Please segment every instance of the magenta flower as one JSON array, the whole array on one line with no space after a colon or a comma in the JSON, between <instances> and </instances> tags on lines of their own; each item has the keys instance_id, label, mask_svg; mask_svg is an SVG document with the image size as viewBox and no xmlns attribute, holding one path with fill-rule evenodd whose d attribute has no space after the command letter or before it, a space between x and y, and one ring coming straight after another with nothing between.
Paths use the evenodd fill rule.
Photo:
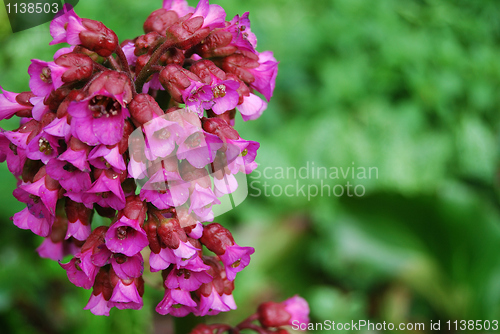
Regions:
<instances>
[{"instance_id":1,"label":"magenta flower","mask_svg":"<svg viewBox=\"0 0 500 334\"><path fill-rule=\"evenodd\" d=\"M121 184L120 176L112 170L99 170L100 174L97 180L92 184L91 188L81 195L81 201L79 201L77 196L71 196L71 193L67 194L72 200L79 202L83 202L88 208L92 208L93 204L96 203L103 207L110 207L116 210L122 210L125 206L125 196Z\"/></svg>"},{"instance_id":2,"label":"magenta flower","mask_svg":"<svg viewBox=\"0 0 500 334\"><path fill-rule=\"evenodd\" d=\"M12 218L14 225L22 229L27 229L31 230L35 234L43 237L47 237L50 234L52 225L54 221L55 217L50 214L46 216L42 215L35 215L31 213L28 207L15 214Z\"/></svg>"},{"instance_id":3,"label":"magenta flower","mask_svg":"<svg viewBox=\"0 0 500 334\"><path fill-rule=\"evenodd\" d=\"M179 288L185 291L194 291L198 289L203 283L208 283L212 281L212 277L205 271L201 271L197 272L188 270L184 268L179 269L174 269L169 273L165 282L165 287L169 289L175 289Z\"/></svg>"},{"instance_id":4,"label":"magenta flower","mask_svg":"<svg viewBox=\"0 0 500 334\"><path fill-rule=\"evenodd\" d=\"M135 255L148 245L148 240L145 232L141 227L139 221L130 219L123 215L122 217L111 225L105 236L106 245L109 250L115 253L121 253L127 256L131 257Z\"/></svg>"},{"instance_id":5,"label":"magenta flower","mask_svg":"<svg viewBox=\"0 0 500 334\"><path fill-rule=\"evenodd\" d=\"M65 205L65 210L68 221L68 225L66 234L65 239L72 237L76 239L81 241L85 241L89 237L91 233L91 219L92 221L93 210L86 208L84 204L75 202L67 198Z\"/></svg>"},{"instance_id":6,"label":"magenta flower","mask_svg":"<svg viewBox=\"0 0 500 334\"><path fill-rule=\"evenodd\" d=\"M58 153L59 145L57 138L43 131L36 136L28 143L27 148L26 154L29 159L34 160L41 160L46 165L50 159L57 157Z\"/></svg>"},{"instance_id":7,"label":"magenta flower","mask_svg":"<svg viewBox=\"0 0 500 334\"><path fill-rule=\"evenodd\" d=\"M67 36L67 27L69 22L69 18L72 17L77 20L81 20L80 19L73 10L73 7L69 4L64 4L63 8L60 12L52 21L50 25L50 33L54 40L49 44L52 45L62 43L68 43Z\"/></svg>"},{"instance_id":8,"label":"magenta flower","mask_svg":"<svg viewBox=\"0 0 500 334\"><path fill-rule=\"evenodd\" d=\"M297 295L282 302L286 311L290 314L291 317L288 325L292 325L293 321L298 321L301 325L302 323L309 324L309 311L310 313L309 307L307 301L303 298Z\"/></svg>"},{"instance_id":9,"label":"magenta flower","mask_svg":"<svg viewBox=\"0 0 500 334\"><path fill-rule=\"evenodd\" d=\"M183 317L192 312L192 309L197 306L196 302L192 299L189 292L181 289L166 289L164 297L162 301L157 305L156 310L158 313L163 315L170 314L177 317Z\"/></svg>"},{"instance_id":10,"label":"magenta flower","mask_svg":"<svg viewBox=\"0 0 500 334\"><path fill-rule=\"evenodd\" d=\"M182 179L178 172L170 172L162 168L153 175L144 185L141 190L140 195L141 200L150 202L160 209L166 209L184 204L189 199L189 184Z\"/></svg>"},{"instance_id":11,"label":"magenta flower","mask_svg":"<svg viewBox=\"0 0 500 334\"><path fill-rule=\"evenodd\" d=\"M49 134L55 137L57 137L64 138L68 142L71 130L71 129L70 125L68 123L68 119L67 115L66 115L61 118L56 118L48 125L44 128L44 131Z\"/></svg>"},{"instance_id":12,"label":"magenta flower","mask_svg":"<svg viewBox=\"0 0 500 334\"><path fill-rule=\"evenodd\" d=\"M79 248L75 246L75 244L71 241L62 240L54 242L50 236L45 238L41 245L36 249L40 257L45 258L51 259L55 261L61 261L65 255L69 254L74 255L79 252Z\"/></svg>"},{"instance_id":13,"label":"magenta flower","mask_svg":"<svg viewBox=\"0 0 500 334\"><path fill-rule=\"evenodd\" d=\"M151 155L150 160L154 160L157 158L164 158L170 155L175 148L176 141L184 134L184 130L177 122L173 122L166 119L166 116L154 118L150 121L144 124L143 127L146 139Z\"/></svg>"},{"instance_id":14,"label":"magenta flower","mask_svg":"<svg viewBox=\"0 0 500 334\"><path fill-rule=\"evenodd\" d=\"M144 268L144 262L141 253L138 253L130 257L123 254L115 253L111 258L111 264L117 276L122 279L127 279L134 278L142 276Z\"/></svg>"},{"instance_id":15,"label":"magenta flower","mask_svg":"<svg viewBox=\"0 0 500 334\"><path fill-rule=\"evenodd\" d=\"M143 292L143 287L144 283L142 278L126 279L122 279L117 276L113 269L110 269L109 275L113 288L113 292L109 300L108 306L112 307L116 307L119 309L133 309L137 310L142 308L143 302L140 291L141 289Z\"/></svg>"},{"instance_id":16,"label":"magenta flower","mask_svg":"<svg viewBox=\"0 0 500 334\"><path fill-rule=\"evenodd\" d=\"M31 183L22 183L15 191L16 198L20 201L28 204L31 212L43 214L42 216L55 215L56 202L57 202L59 190L59 186L57 182L51 179L49 175L45 174L37 180Z\"/></svg>"},{"instance_id":17,"label":"magenta flower","mask_svg":"<svg viewBox=\"0 0 500 334\"><path fill-rule=\"evenodd\" d=\"M198 307L194 313L199 316L204 316L208 314L214 315L220 312L226 312L230 310L230 307L224 303L221 296L217 291L214 285L210 283L209 286L211 285L211 289L209 294L205 295L204 293L200 293L200 301Z\"/></svg>"},{"instance_id":18,"label":"magenta flower","mask_svg":"<svg viewBox=\"0 0 500 334\"><path fill-rule=\"evenodd\" d=\"M90 172L90 167L87 158L90 148L75 137L72 137L68 142L69 146L66 151L61 154L58 158L58 160L64 161L71 164L77 168L81 171L86 172Z\"/></svg>"},{"instance_id":19,"label":"magenta flower","mask_svg":"<svg viewBox=\"0 0 500 334\"><path fill-rule=\"evenodd\" d=\"M260 93L269 101L273 94L278 68L278 63L274 57L272 51L266 51L259 54L259 62L260 66L256 68L252 68L247 70L256 78L254 82L250 83L250 87L253 88Z\"/></svg>"},{"instance_id":20,"label":"magenta flower","mask_svg":"<svg viewBox=\"0 0 500 334\"><path fill-rule=\"evenodd\" d=\"M245 12L241 17L237 15L230 21L230 25L224 29L228 31L233 35L233 38L231 44L235 46L241 50L246 50L250 52L256 53L255 49L257 46L257 39L254 33L252 33L250 27L249 12Z\"/></svg>"},{"instance_id":21,"label":"magenta flower","mask_svg":"<svg viewBox=\"0 0 500 334\"><path fill-rule=\"evenodd\" d=\"M223 174L223 178L219 179L216 174L213 178L215 191L214 192L217 197L222 197L223 195L232 193L237 190L238 184L236 178L231 174Z\"/></svg>"},{"instance_id":22,"label":"magenta flower","mask_svg":"<svg viewBox=\"0 0 500 334\"><path fill-rule=\"evenodd\" d=\"M0 86L2 93L0 96L0 120L7 119L11 118L15 113L20 111L27 110L31 110L32 106L25 105L18 103L17 98L20 94L10 92L5 90Z\"/></svg>"},{"instance_id":23,"label":"magenta flower","mask_svg":"<svg viewBox=\"0 0 500 334\"><path fill-rule=\"evenodd\" d=\"M257 153L257 151L260 146L259 142L251 141L247 141L242 139L236 140L232 140L228 139L227 142L228 143L226 153L228 163L228 167L232 174L237 174L239 170L244 173L249 174L252 170L256 168L255 160Z\"/></svg>"},{"instance_id":24,"label":"magenta flower","mask_svg":"<svg viewBox=\"0 0 500 334\"><path fill-rule=\"evenodd\" d=\"M49 66L49 62L42 61L35 59L31 59L32 64L28 67L28 72L30 76L30 81L29 83L31 91L36 95L40 97L44 97L50 94L52 90L56 89L51 66ZM63 82L58 82L59 86L61 86ZM60 74L59 79L60 81Z\"/></svg>"},{"instance_id":25,"label":"magenta flower","mask_svg":"<svg viewBox=\"0 0 500 334\"><path fill-rule=\"evenodd\" d=\"M92 182L90 176L88 172L83 172L69 162L63 161L56 159L51 159L47 164L47 174L54 179L58 181L65 190L76 193L81 192L87 191L91 186Z\"/></svg>"},{"instance_id":26,"label":"magenta flower","mask_svg":"<svg viewBox=\"0 0 500 334\"><path fill-rule=\"evenodd\" d=\"M197 81L193 81L189 87L183 91L182 96L184 102L189 110L197 113L202 118L205 109L210 109L212 105L211 100L213 99L213 95L212 88L208 85Z\"/></svg>"},{"instance_id":27,"label":"magenta flower","mask_svg":"<svg viewBox=\"0 0 500 334\"><path fill-rule=\"evenodd\" d=\"M255 252L254 248L250 247L242 247L236 244L227 247L225 253L219 256L223 263L224 263L227 277L228 280L232 281L235 279L236 273L241 271L249 264L250 260L250 255Z\"/></svg>"},{"instance_id":28,"label":"magenta flower","mask_svg":"<svg viewBox=\"0 0 500 334\"><path fill-rule=\"evenodd\" d=\"M186 159L193 166L197 168L202 168L208 164L213 162L216 154L216 151L222 147L222 141L215 135L199 130L194 130L185 137L182 143L180 144L176 154L179 160Z\"/></svg>"},{"instance_id":29,"label":"magenta flower","mask_svg":"<svg viewBox=\"0 0 500 334\"><path fill-rule=\"evenodd\" d=\"M206 216L211 210L212 205L221 203L213 192L210 188L204 188L197 184L196 184L194 189L190 196L191 202L189 209L189 212L193 211L199 216Z\"/></svg>"},{"instance_id":30,"label":"magenta flower","mask_svg":"<svg viewBox=\"0 0 500 334\"><path fill-rule=\"evenodd\" d=\"M236 106L241 114L244 121L253 120L257 119L262 115L263 111L267 109L267 102L262 99L253 93L249 93L249 96L245 96L242 103Z\"/></svg>"},{"instance_id":31,"label":"magenta flower","mask_svg":"<svg viewBox=\"0 0 500 334\"><path fill-rule=\"evenodd\" d=\"M173 11L177 13L179 17L182 17L189 13L192 13L194 10L194 8L189 6L186 0L163 0L163 5L161 6L165 9Z\"/></svg>"},{"instance_id":32,"label":"magenta flower","mask_svg":"<svg viewBox=\"0 0 500 334\"><path fill-rule=\"evenodd\" d=\"M104 294L105 293L101 292L96 295L92 293L87 304L84 308L84 310L89 310L95 315L102 315L109 316L109 312L111 308L109 304L108 300L105 299Z\"/></svg>"},{"instance_id":33,"label":"magenta flower","mask_svg":"<svg viewBox=\"0 0 500 334\"><path fill-rule=\"evenodd\" d=\"M106 169L111 167L117 172L126 170L125 162L122 155L119 150L119 145L116 145L109 149L106 145L100 145L93 148L88 157L88 161L94 166L100 169Z\"/></svg>"},{"instance_id":34,"label":"magenta flower","mask_svg":"<svg viewBox=\"0 0 500 334\"><path fill-rule=\"evenodd\" d=\"M131 85L129 80L124 72L104 71L93 81L88 90L88 96L80 101L71 103L68 108L68 113L73 117L71 123L72 134L86 144L94 146L99 144L110 145L116 144L122 139L124 132L124 123L126 118L130 116L126 104L130 102L132 98Z\"/></svg>"},{"instance_id":35,"label":"magenta flower","mask_svg":"<svg viewBox=\"0 0 500 334\"><path fill-rule=\"evenodd\" d=\"M189 265L190 271L196 268L200 268L200 264L197 260L196 253L197 249L188 242L180 241L178 248L174 249L167 247L162 247L159 253L151 252L149 260L150 266L151 271L154 272L168 268L171 264L175 264L175 267L178 268L184 267ZM195 261L196 265L192 266L194 265L190 262ZM201 265L203 265L202 261Z\"/></svg>"},{"instance_id":36,"label":"magenta flower","mask_svg":"<svg viewBox=\"0 0 500 334\"><path fill-rule=\"evenodd\" d=\"M86 289L90 289L94 283L94 281L98 271L98 268L94 266L91 269L91 271L86 272L82 269L81 265L82 261L79 257L75 256L71 261L65 264L60 263L60 266L66 271L69 281L75 285L75 286L82 287Z\"/></svg>"},{"instance_id":37,"label":"magenta flower","mask_svg":"<svg viewBox=\"0 0 500 334\"><path fill-rule=\"evenodd\" d=\"M216 28L220 28L225 26L225 20L226 14L223 8L218 5L213 4L209 5L209 0L200 0L192 16L192 17L201 16L204 18L203 26L199 29L207 28L207 27L211 29Z\"/></svg>"}]
</instances>

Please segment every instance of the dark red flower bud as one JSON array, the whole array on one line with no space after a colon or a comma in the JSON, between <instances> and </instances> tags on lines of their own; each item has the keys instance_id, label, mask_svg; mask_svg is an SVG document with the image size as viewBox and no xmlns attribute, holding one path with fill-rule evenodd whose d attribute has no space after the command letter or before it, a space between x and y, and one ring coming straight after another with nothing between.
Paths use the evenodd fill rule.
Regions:
<instances>
[{"instance_id":1,"label":"dark red flower bud","mask_svg":"<svg viewBox=\"0 0 500 334\"><path fill-rule=\"evenodd\" d=\"M111 55L116 49L118 45L118 38L112 30L108 28L101 22L88 19L82 19L82 25L87 29L80 32L79 36L81 43L81 45L90 50L95 52L99 55L103 57L107 57Z\"/></svg>"},{"instance_id":2,"label":"dark red flower bud","mask_svg":"<svg viewBox=\"0 0 500 334\"><path fill-rule=\"evenodd\" d=\"M210 118L218 118L222 119L228 123L230 125L234 126L234 121L236 113L236 109L231 109L219 115L215 114L212 110L207 110L207 116Z\"/></svg>"},{"instance_id":3,"label":"dark red flower bud","mask_svg":"<svg viewBox=\"0 0 500 334\"><path fill-rule=\"evenodd\" d=\"M100 294L101 293L103 294L103 298L107 301L111 298L113 291L113 287L111 284L109 276L109 268L107 267L101 267L95 279L92 293L96 296Z\"/></svg>"},{"instance_id":4,"label":"dark red flower bud","mask_svg":"<svg viewBox=\"0 0 500 334\"><path fill-rule=\"evenodd\" d=\"M233 45L229 45L233 37L231 33L227 31L221 30L215 30L210 33L206 39L196 46L196 51L194 51L204 58L221 57L225 57L230 55L237 51L237 47Z\"/></svg>"},{"instance_id":5,"label":"dark red flower bud","mask_svg":"<svg viewBox=\"0 0 500 334\"><path fill-rule=\"evenodd\" d=\"M222 139L226 138L230 139L235 140L239 139L240 137L237 131L223 119L219 118L202 118L203 125L203 129L208 132L214 134L218 136Z\"/></svg>"},{"instance_id":6,"label":"dark red flower bud","mask_svg":"<svg viewBox=\"0 0 500 334\"><path fill-rule=\"evenodd\" d=\"M19 117L32 117L32 110L33 106L30 101L31 97L35 97L35 94L30 91L26 92L19 93L16 97L16 102L23 106L25 106L28 108L16 112L15 115Z\"/></svg>"},{"instance_id":7,"label":"dark red flower bud","mask_svg":"<svg viewBox=\"0 0 500 334\"><path fill-rule=\"evenodd\" d=\"M105 235L109 227L105 226L100 226L95 228L87 239L84 245L82 246L81 253L83 253L91 249L96 250L101 245L105 243Z\"/></svg>"},{"instance_id":8,"label":"dark red flower bud","mask_svg":"<svg viewBox=\"0 0 500 334\"><path fill-rule=\"evenodd\" d=\"M225 252L227 247L235 244L234 240L230 231L225 228L221 225L217 223L212 223L204 226L203 234L200 240L208 249L218 255L223 255Z\"/></svg>"},{"instance_id":9,"label":"dark red flower bud","mask_svg":"<svg viewBox=\"0 0 500 334\"><path fill-rule=\"evenodd\" d=\"M152 49L156 48L156 46L164 40L164 36L163 38L158 32L154 31L151 32L147 33L146 35L142 35L137 38L135 42L135 48L134 53L137 57L138 56L148 53L149 50Z\"/></svg>"},{"instance_id":10,"label":"dark red flower bud","mask_svg":"<svg viewBox=\"0 0 500 334\"><path fill-rule=\"evenodd\" d=\"M68 224L68 220L64 217L58 215L57 214L54 222L52 226L51 232L49 236L52 242L54 243L58 243L64 241L67 232Z\"/></svg>"},{"instance_id":11,"label":"dark red flower bud","mask_svg":"<svg viewBox=\"0 0 500 334\"><path fill-rule=\"evenodd\" d=\"M73 53L80 53L88 56L94 61L101 64L104 60L105 59L95 52L88 49L80 45L78 45L73 49Z\"/></svg>"},{"instance_id":12,"label":"dark red flower bud","mask_svg":"<svg viewBox=\"0 0 500 334\"><path fill-rule=\"evenodd\" d=\"M135 73L137 76L141 72L144 67L148 62L151 57L151 55L147 54L143 54L137 58L135 68Z\"/></svg>"},{"instance_id":13,"label":"dark red flower bud","mask_svg":"<svg viewBox=\"0 0 500 334\"><path fill-rule=\"evenodd\" d=\"M63 82L67 83L75 81L85 80L91 76L93 72L93 60L88 56L84 54L78 53L70 53L59 56L55 61L55 64L68 68L64 73L61 78Z\"/></svg>"},{"instance_id":14,"label":"dark red flower bud","mask_svg":"<svg viewBox=\"0 0 500 334\"><path fill-rule=\"evenodd\" d=\"M65 85L55 90L52 90L50 94L45 98L44 103L44 104L48 106L50 110L57 110L60 104L68 95L73 90Z\"/></svg>"},{"instance_id":15,"label":"dark red flower bud","mask_svg":"<svg viewBox=\"0 0 500 334\"><path fill-rule=\"evenodd\" d=\"M128 219L135 220L142 222L145 220L147 208L145 203L144 202L140 200L139 196L135 195L131 195L133 196L128 196L126 199L126 205L122 212Z\"/></svg>"},{"instance_id":16,"label":"dark red flower bud","mask_svg":"<svg viewBox=\"0 0 500 334\"><path fill-rule=\"evenodd\" d=\"M21 105L29 107L33 107L33 106L30 101L31 98L36 96L35 94L30 91L26 91L28 92L23 92L18 94L15 99L17 100L15 101Z\"/></svg>"},{"instance_id":17,"label":"dark red flower bud","mask_svg":"<svg viewBox=\"0 0 500 334\"><path fill-rule=\"evenodd\" d=\"M22 173L21 177L24 182L32 182L34 177L43 166L44 166L42 161L40 160L34 160L26 159L26 161L23 167ZM17 150L17 147L12 144L11 149Z\"/></svg>"},{"instance_id":18,"label":"dark red flower bud","mask_svg":"<svg viewBox=\"0 0 500 334\"><path fill-rule=\"evenodd\" d=\"M28 143L36 136L40 133L42 127L41 126L40 122L36 121L37 120L32 119L17 130L21 133L30 133L30 134L27 138L26 143Z\"/></svg>"},{"instance_id":19,"label":"dark red flower bud","mask_svg":"<svg viewBox=\"0 0 500 334\"><path fill-rule=\"evenodd\" d=\"M149 33L154 31L164 36L165 36L167 29L179 19L179 17L176 12L168 10L162 8L152 12L148 17L145 22L143 26L145 33Z\"/></svg>"},{"instance_id":20,"label":"dark red flower bud","mask_svg":"<svg viewBox=\"0 0 500 334\"><path fill-rule=\"evenodd\" d=\"M176 64L169 64L160 72L159 79L164 88L168 91L174 100L180 103L183 103L182 96L182 91L186 89L190 86L192 81L200 81L200 79L193 73Z\"/></svg>"},{"instance_id":21,"label":"dark red flower bud","mask_svg":"<svg viewBox=\"0 0 500 334\"><path fill-rule=\"evenodd\" d=\"M192 17L192 14L188 14L181 18L175 23L168 28L166 34L167 38L172 41L179 48L185 50L190 48L194 46L199 43L208 36L210 30L208 27L202 28L205 19L201 16Z\"/></svg>"},{"instance_id":22,"label":"dark red flower bud","mask_svg":"<svg viewBox=\"0 0 500 334\"><path fill-rule=\"evenodd\" d=\"M241 54L234 54L225 58L222 63L222 69L227 72L235 74L239 79L248 84L254 82L256 78L246 69L251 69L256 68L260 66L259 62L256 60Z\"/></svg>"},{"instance_id":23,"label":"dark red flower bud","mask_svg":"<svg viewBox=\"0 0 500 334\"><path fill-rule=\"evenodd\" d=\"M129 78L124 72L110 71L112 70L99 73L89 86L88 91L89 94L92 94L101 90L104 89L108 92L114 95L122 94L122 98L124 103L128 104L132 99L132 92L131 83Z\"/></svg>"},{"instance_id":24,"label":"dark red flower bud","mask_svg":"<svg viewBox=\"0 0 500 334\"><path fill-rule=\"evenodd\" d=\"M158 240L157 229L158 225L156 221L152 218L150 218L144 225L144 229L146 233L149 242L149 246L152 252L156 254L160 253L161 249L161 245L159 239Z\"/></svg>"},{"instance_id":25,"label":"dark red flower bud","mask_svg":"<svg viewBox=\"0 0 500 334\"><path fill-rule=\"evenodd\" d=\"M184 231L181 227L178 220L175 218L168 218L170 219L165 219L161 221L157 229L157 232L160 239L166 246L173 249L177 249L181 241L186 243L187 237Z\"/></svg>"},{"instance_id":26,"label":"dark red flower bud","mask_svg":"<svg viewBox=\"0 0 500 334\"><path fill-rule=\"evenodd\" d=\"M195 62L190 68L190 71L197 75L201 80L203 82L210 85L212 82L212 76L216 77L220 80L226 80L226 76L225 72L215 65L212 61L205 59Z\"/></svg>"},{"instance_id":27,"label":"dark red flower bud","mask_svg":"<svg viewBox=\"0 0 500 334\"><path fill-rule=\"evenodd\" d=\"M203 324L199 324L195 327L194 327L190 334L213 334L213 329L211 329L209 325Z\"/></svg>"},{"instance_id":28,"label":"dark red flower bud","mask_svg":"<svg viewBox=\"0 0 500 334\"><path fill-rule=\"evenodd\" d=\"M267 328L272 327L279 327L288 325L291 318L291 315L286 311L285 306L281 303L270 302L266 302L259 306L257 312L259 317L259 321L262 325L262 326Z\"/></svg>"},{"instance_id":29,"label":"dark red flower bud","mask_svg":"<svg viewBox=\"0 0 500 334\"><path fill-rule=\"evenodd\" d=\"M136 126L140 126L150 121L154 118L164 115L163 111L158 104L154 98L150 94L141 94L136 95L131 102L128 107L130 113L132 117L132 120Z\"/></svg>"},{"instance_id":30,"label":"dark red flower bud","mask_svg":"<svg viewBox=\"0 0 500 334\"><path fill-rule=\"evenodd\" d=\"M66 197L65 210L67 218L69 223L74 223L79 220L83 225L87 225L91 224L92 219L94 210L88 208L82 203L75 202Z\"/></svg>"},{"instance_id":31,"label":"dark red flower bud","mask_svg":"<svg viewBox=\"0 0 500 334\"><path fill-rule=\"evenodd\" d=\"M128 147L128 143L130 135L134 132L134 128L128 119L124 123L124 133L122 138L118 144L119 152L120 154L124 154L127 151Z\"/></svg>"}]
</instances>

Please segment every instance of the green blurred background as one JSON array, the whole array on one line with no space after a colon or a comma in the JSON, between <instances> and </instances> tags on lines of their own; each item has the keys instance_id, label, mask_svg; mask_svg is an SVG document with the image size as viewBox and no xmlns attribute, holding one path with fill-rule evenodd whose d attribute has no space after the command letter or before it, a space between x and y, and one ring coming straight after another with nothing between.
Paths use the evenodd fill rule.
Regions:
<instances>
[{"instance_id":1,"label":"green blurred background","mask_svg":"<svg viewBox=\"0 0 500 334\"><path fill-rule=\"evenodd\" d=\"M500 106L500 5L497 0L326 0L304 1L278 0L211 0L225 8L229 18L249 10L253 30L259 39L258 51L271 50L280 62L275 94L262 118L245 124L238 118L236 127L243 138L261 142L258 171L248 180L253 183L247 201L217 219L232 229L239 244L256 247L250 266L237 276L235 296L239 309L211 319L189 317L172 321L153 312L163 293L148 286L143 311L112 310L110 318L94 316L83 310L90 292L73 286L57 263L39 258L35 251L42 239L14 226L9 218L23 207L11 196L16 183L4 164L0 165L0 217L4 225L0 237L0 333L169 333L173 325L177 334L186 334L199 321L236 323L248 316L262 300L280 301L298 293L310 302L312 322L328 320L347 322L363 319L378 322L421 322L438 321L457 320L489 320L500 319L500 202L498 190ZM50 47L49 24L12 34L3 6L0 10L0 83L6 90L18 92L28 90L30 58L49 60L57 47ZM81 0L75 10L80 16L102 21L122 39L132 38L142 33L142 23L149 13L161 6L161 0ZM307 165L319 167L377 167L379 178L301 179L280 179L274 172L291 167L298 169ZM344 185L348 182L365 187L365 196L307 196L307 185ZM306 186L306 195L276 196L281 188L298 183ZM3 128L14 129L15 120L0 123ZM270 179L261 174L267 166Z\"/></svg>"}]
</instances>

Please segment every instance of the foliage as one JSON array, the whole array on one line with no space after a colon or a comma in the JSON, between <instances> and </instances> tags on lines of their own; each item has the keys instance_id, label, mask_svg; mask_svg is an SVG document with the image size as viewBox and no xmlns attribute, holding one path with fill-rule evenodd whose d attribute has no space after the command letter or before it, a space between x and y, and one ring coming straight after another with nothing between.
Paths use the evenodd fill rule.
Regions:
<instances>
[{"instance_id":1,"label":"foliage","mask_svg":"<svg viewBox=\"0 0 500 334\"><path fill-rule=\"evenodd\" d=\"M242 244L253 244L256 250L251 266L238 277L235 297L240 309L222 317L225 322L238 323L260 302L270 299L282 300L297 292L310 301L312 321L369 319L376 321L400 322L459 319L496 319L500 314L500 203L497 190L498 156L500 61L500 8L495 1L393 0L324 0L296 2L286 0L219 1L230 17L250 10L253 30L259 37L258 50L272 49L280 64L274 100L261 118L240 130L242 137L257 138L262 143L257 159L262 177L250 176L248 181L263 192L259 197L252 187L247 201L221 217L220 223L229 224L241 221L237 235ZM140 312L114 311L108 321L80 309L89 295L73 287L58 264L39 259L33 250L42 240L14 227L8 218L21 209L10 194L16 183L1 164L1 215L4 225L0 239L0 321L7 332L30 333L103 333L120 330L124 333L137 333L148 323L161 329L165 321L152 317L153 303ZM364 197L306 196L264 196L264 181L277 190L298 180L276 178L277 167L304 167L307 163L327 167L378 167L378 179L299 179L300 184L321 186L321 181L332 186L349 182L365 186ZM27 90L27 68L31 58L50 59L48 24L15 34L6 31L6 13L0 11L0 84L10 91ZM80 16L103 21L120 36L134 36L147 14L159 6L159 1L81 0L76 9ZM180 334L188 332L199 319L191 317L174 322ZM145 297L158 299L161 292L151 292ZM266 180L263 174L265 167L274 177Z\"/></svg>"}]
</instances>

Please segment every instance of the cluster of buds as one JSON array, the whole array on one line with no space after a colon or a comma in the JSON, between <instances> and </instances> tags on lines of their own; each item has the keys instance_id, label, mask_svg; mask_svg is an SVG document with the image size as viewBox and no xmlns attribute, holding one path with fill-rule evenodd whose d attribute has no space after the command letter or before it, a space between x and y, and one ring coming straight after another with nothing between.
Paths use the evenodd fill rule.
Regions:
<instances>
[{"instance_id":1,"label":"cluster of buds","mask_svg":"<svg viewBox=\"0 0 500 334\"><path fill-rule=\"evenodd\" d=\"M19 180L14 196L27 207L13 216L13 224L45 238L38 250L40 256L60 261L69 254L74 257L67 263L61 263L70 281L80 287L93 290L86 308L99 315L108 315L112 307L138 309L142 307L144 262L152 272L161 271L166 295L156 308L159 313L177 316L214 314L236 308L232 294L236 274L248 265L254 249L237 245L228 229L215 222L212 207L220 203L220 198L235 191L239 185L234 175L240 173L249 174L256 166L257 142L242 139L234 128L236 111L240 113L244 121L256 119L261 115L273 93L278 64L270 51L260 53L256 51L256 39L250 28L248 13L226 22L224 9L201 0L195 8L189 7L185 0L164 0L162 8L153 12L144 23L144 35L120 43L115 33L100 22L81 18L67 4L50 24L51 44L64 43L70 44L56 51L53 61L33 60L28 70L30 91L17 94L0 88L0 120L18 116L21 125L17 130L0 132L0 161L6 161L10 172ZM109 224L98 226L92 221L95 213L109 219ZM215 254L208 257L205 248Z\"/></svg>"},{"instance_id":2,"label":"cluster of buds","mask_svg":"<svg viewBox=\"0 0 500 334\"><path fill-rule=\"evenodd\" d=\"M280 303L272 302L267 302L262 304L258 307L257 312L246 319L234 327L226 324L200 324L193 329L189 334L220 334L225 333L234 334L238 334L242 331L252 331L261 334L285 334L289 333L285 327L291 326L294 329L299 329L303 330L309 323L309 307L306 301L297 295Z\"/></svg>"}]
</instances>

